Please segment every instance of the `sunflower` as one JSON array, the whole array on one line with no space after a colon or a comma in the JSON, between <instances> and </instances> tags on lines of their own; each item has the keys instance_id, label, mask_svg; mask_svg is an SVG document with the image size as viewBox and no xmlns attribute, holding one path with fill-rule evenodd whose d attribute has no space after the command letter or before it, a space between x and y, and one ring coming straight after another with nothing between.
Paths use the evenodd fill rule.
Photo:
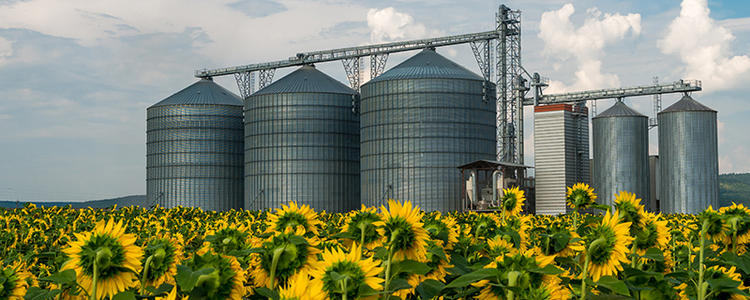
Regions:
<instances>
[{"instance_id":1,"label":"sunflower","mask_svg":"<svg viewBox=\"0 0 750 300\"><path fill-rule=\"evenodd\" d=\"M27 290L33 280L33 276L28 272L22 269L20 264L16 264L4 267L2 266L2 262L0 259L0 299L19 300L23 300Z\"/></svg>"},{"instance_id":2,"label":"sunflower","mask_svg":"<svg viewBox=\"0 0 750 300\"><path fill-rule=\"evenodd\" d=\"M301 235L305 230L299 227L296 233L282 233L271 237L259 247L261 252L255 255L255 266L252 272L252 276L256 287L267 287L274 288L278 286L283 286L292 275L299 272L309 272L313 267L317 257L319 250L315 248L314 240L306 239Z\"/></svg>"},{"instance_id":3,"label":"sunflower","mask_svg":"<svg viewBox=\"0 0 750 300\"><path fill-rule=\"evenodd\" d=\"M586 209L596 203L597 196L594 192L594 189L587 184L583 183L576 183L571 187L567 187L566 200L567 205L573 210L578 211Z\"/></svg>"},{"instance_id":4,"label":"sunflower","mask_svg":"<svg viewBox=\"0 0 750 300\"><path fill-rule=\"evenodd\" d=\"M446 251L449 251L453 249L453 245L458 241L458 234L457 225L455 219L449 216L444 217L443 218L439 212L435 212L427 217L424 223L424 227L427 231L431 239L438 245Z\"/></svg>"},{"instance_id":5,"label":"sunflower","mask_svg":"<svg viewBox=\"0 0 750 300\"><path fill-rule=\"evenodd\" d=\"M742 204L737 205L733 202L731 206L721 208L720 212L724 219L726 224L725 227L725 236L723 242L727 245L732 245L733 243L740 244L745 244L750 242L750 220L750 210Z\"/></svg>"},{"instance_id":6,"label":"sunflower","mask_svg":"<svg viewBox=\"0 0 750 300\"><path fill-rule=\"evenodd\" d=\"M426 257L426 242L429 238L428 232L424 229L421 221L423 213L418 207L412 207L411 202L407 201L402 204L393 200L388 201L389 208L381 207L381 221L373 223L378 227L378 233L386 238L386 242L393 254L393 259L398 260L410 259L420 261L425 261Z\"/></svg>"},{"instance_id":7,"label":"sunflower","mask_svg":"<svg viewBox=\"0 0 750 300\"><path fill-rule=\"evenodd\" d=\"M385 281L377 276L383 271L383 268L377 266L380 264L372 258L362 259L361 248L355 243L348 254L339 249L323 252L322 259L316 265L311 273L314 280L323 282L323 292L331 299L337 299L342 298L342 294L346 294L348 299L358 299L363 288L375 291L383 288L382 283Z\"/></svg>"},{"instance_id":8,"label":"sunflower","mask_svg":"<svg viewBox=\"0 0 750 300\"><path fill-rule=\"evenodd\" d=\"M291 277L285 287L280 288L279 292L280 300L322 300L326 299L325 294L323 291L323 282L319 280L311 280L309 275L305 272L299 272Z\"/></svg>"},{"instance_id":9,"label":"sunflower","mask_svg":"<svg viewBox=\"0 0 750 300\"><path fill-rule=\"evenodd\" d=\"M486 249L487 257L492 258L508 255L508 254L513 255L519 251L513 246L513 244L509 242L501 236L496 236L495 238L487 240L487 247Z\"/></svg>"},{"instance_id":10,"label":"sunflower","mask_svg":"<svg viewBox=\"0 0 750 300\"><path fill-rule=\"evenodd\" d=\"M662 220L661 216L648 212L644 212L640 222L640 229L634 237L633 244L637 254L643 256L648 248L658 248L662 249L666 246L669 239L669 234L666 221Z\"/></svg>"},{"instance_id":11,"label":"sunflower","mask_svg":"<svg viewBox=\"0 0 750 300\"><path fill-rule=\"evenodd\" d=\"M381 240L381 236L377 233L377 228L374 223L381 220L375 207L368 208L362 205L361 209L353 213L346 222L344 232L348 233L352 238L352 242L357 242L365 248L370 249L376 245Z\"/></svg>"},{"instance_id":12,"label":"sunflower","mask_svg":"<svg viewBox=\"0 0 750 300\"><path fill-rule=\"evenodd\" d=\"M499 256L493 259L493 261L484 266L484 269L496 269L500 275L493 278L478 281L472 285L481 289L479 294L475 299L505 299L509 289L505 287L512 286L516 287L514 294L517 299L530 299L538 294L538 290L543 286L550 283L551 279L544 280L545 275L533 272L528 272L528 270L542 268L548 265L550 261L541 258L535 254L535 250L531 249L526 251L510 255ZM557 299L551 298L540 298L542 299Z\"/></svg>"},{"instance_id":13,"label":"sunflower","mask_svg":"<svg viewBox=\"0 0 750 300\"><path fill-rule=\"evenodd\" d=\"M155 238L149 241L145 249L144 257L148 257L144 262L145 284L150 286L157 287L164 283L175 285L174 275L178 273L176 267L183 255L181 239L170 237L162 237L160 238Z\"/></svg>"},{"instance_id":14,"label":"sunflower","mask_svg":"<svg viewBox=\"0 0 750 300\"><path fill-rule=\"evenodd\" d=\"M537 242L538 240L539 255L552 258L559 257L571 257L584 250L581 238L575 231L571 231L559 222L555 222L547 226L538 227L533 231L537 233Z\"/></svg>"},{"instance_id":15,"label":"sunflower","mask_svg":"<svg viewBox=\"0 0 750 300\"><path fill-rule=\"evenodd\" d=\"M284 232L289 228L295 230L298 227L304 228L305 234L310 233L314 236L318 236L318 226L322 226L322 222L318 218L318 214L306 204L299 206L294 201L286 205L282 205L282 208L277 208L275 214L268 214L267 219L268 226L266 232L269 233L279 233Z\"/></svg>"},{"instance_id":16,"label":"sunflower","mask_svg":"<svg viewBox=\"0 0 750 300\"><path fill-rule=\"evenodd\" d=\"M122 221L116 222L111 219L107 222L99 221L93 231L75 235L76 241L69 242L69 246L63 251L69 259L60 270L70 269L76 271L78 283L92 294L95 289L95 299L101 299L106 296L111 297L127 288L137 286L136 274L140 273L143 250L134 244L136 239L135 235L126 233ZM97 286L92 286L95 279Z\"/></svg>"},{"instance_id":17,"label":"sunflower","mask_svg":"<svg viewBox=\"0 0 750 300\"><path fill-rule=\"evenodd\" d=\"M724 221L720 214L714 210L710 205L708 208L699 214L692 227L694 228L693 232L696 233L705 230L705 233L708 238L714 241L722 241L726 239L726 236L724 232Z\"/></svg>"},{"instance_id":18,"label":"sunflower","mask_svg":"<svg viewBox=\"0 0 750 300\"><path fill-rule=\"evenodd\" d=\"M704 280L721 280L725 281L730 280L735 282L736 289L742 291L747 291L747 287L743 283L741 275L736 272L736 267L734 266L728 268L720 266L713 266L706 269L704 273ZM727 288L731 288L731 286L726 286L726 283L723 283L725 290L711 290L710 285L706 293L712 295L710 299L724 299L735 300L748 299L741 295L731 292L731 290L727 291ZM695 299L698 293L694 284L689 284L683 283L676 287L679 292L679 297L682 299Z\"/></svg>"},{"instance_id":19,"label":"sunflower","mask_svg":"<svg viewBox=\"0 0 750 300\"><path fill-rule=\"evenodd\" d=\"M632 225L630 230L632 235L636 233L641 223L641 219L645 211L644 206L640 203L641 199L636 197L635 193L630 193L626 191L620 191L619 194L615 194L615 207L619 214L623 222L630 222Z\"/></svg>"},{"instance_id":20,"label":"sunflower","mask_svg":"<svg viewBox=\"0 0 750 300\"><path fill-rule=\"evenodd\" d=\"M504 212L508 215L512 216L519 215L522 211L525 199L524 192L523 190L519 190L518 186L510 188L503 189L503 195L501 201L501 205Z\"/></svg>"},{"instance_id":21,"label":"sunflower","mask_svg":"<svg viewBox=\"0 0 750 300\"><path fill-rule=\"evenodd\" d=\"M629 261L627 257L628 247L631 243L633 238L629 236L629 232L630 222L626 222L620 223L619 210L612 214L608 211L604 216L601 223L594 225L589 232L585 239L587 247L586 252L587 257L590 261L587 270L594 281L598 281L600 277L607 275L612 275L616 274L618 270L622 270L621 263Z\"/></svg>"},{"instance_id":22,"label":"sunflower","mask_svg":"<svg viewBox=\"0 0 750 300\"><path fill-rule=\"evenodd\" d=\"M250 236L248 229L243 226L238 226L234 225L228 226L225 225L217 231L208 233L206 239L209 243L210 248L217 253L227 255L231 255L232 252L248 249L248 240Z\"/></svg>"},{"instance_id":23,"label":"sunflower","mask_svg":"<svg viewBox=\"0 0 750 300\"><path fill-rule=\"evenodd\" d=\"M236 258L219 254L210 252L203 254L197 254L192 258L186 261L185 265L194 271L209 269L213 270L212 272L199 276L191 293L191 298L194 297L201 299L224 299L241 300L245 293L244 285L245 279L245 274Z\"/></svg>"}]
</instances>

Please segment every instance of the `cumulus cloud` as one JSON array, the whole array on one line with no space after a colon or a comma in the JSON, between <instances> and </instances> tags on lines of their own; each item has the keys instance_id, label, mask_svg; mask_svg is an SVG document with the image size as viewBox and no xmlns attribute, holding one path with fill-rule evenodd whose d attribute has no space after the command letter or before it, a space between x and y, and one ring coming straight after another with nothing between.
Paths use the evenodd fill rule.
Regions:
<instances>
[{"instance_id":1,"label":"cumulus cloud","mask_svg":"<svg viewBox=\"0 0 750 300\"><path fill-rule=\"evenodd\" d=\"M680 15L673 20L664 39L658 42L662 53L679 55L685 66L683 73L686 78L702 80L706 89L712 91L731 88L748 79L748 74L750 70L750 58L746 55L732 56L730 52L731 44L735 37L729 30L715 21L709 16L710 12L706 0L682 0Z\"/></svg>"},{"instance_id":2,"label":"cumulus cloud","mask_svg":"<svg viewBox=\"0 0 750 300\"><path fill-rule=\"evenodd\" d=\"M570 20L575 11L574 5L568 3L558 10L545 12L542 14L539 27L540 31L538 35L544 42L543 54L550 57L563 61L573 58L578 65L575 74L573 84L567 85L560 81L551 81L548 92L557 92L619 86L619 78L615 75L602 72L602 58L604 46L623 40L629 32L634 36L639 35L641 30L641 16L637 14L629 14L625 15L604 13L595 8L589 9L584 23L578 27Z\"/></svg>"},{"instance_id":3,"label":"cumulus cloud","mask_svg":"<svg viewBox=\"0 0 750 300\"><path fill-rule=\"evenodd\" d=\"M430 32L423 24L416 22L412 16L406 13L399 12L392 7L381 9L370 9L367 13L367 24L371 31L370 36L371 42L376 43L400 40L404 40L420 38L435 34L437 32Z\"/></svg>"},{"instance_id":4,"label":"cumulus cloud","mask_svg":"<svg viewBox=\"0 0 750 300\"><path fill-rule=\"evenodd\" d=\"M11 42L6 39L2 37L0 37L0 65L1 65L5 62L6 58L11 56L13 53L12 42Z\"/></svg>"}]
</instances>

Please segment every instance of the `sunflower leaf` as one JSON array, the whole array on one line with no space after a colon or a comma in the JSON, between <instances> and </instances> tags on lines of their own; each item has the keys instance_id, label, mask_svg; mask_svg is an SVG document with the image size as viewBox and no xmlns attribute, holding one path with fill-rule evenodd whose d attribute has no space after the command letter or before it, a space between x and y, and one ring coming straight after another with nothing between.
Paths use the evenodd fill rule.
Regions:
<instances>
[{"instance_id":1,"label":"sunflower leaf","mask_svg":"<svg viewBox=\"0 0 750 300\"><path fill-rule=\"evenodd\" d=\"M113 296L112 300L136 300L135 294L131 291L124 291Z\"/></svg>"},{"instance_id":2,"label":"sunflower leaf","mask_svg":"<svg viewBox=\"0 0 750 300\"><path fill-rule=\"evenodd\" d=\"M402 273L421 275L428 273L432 269L427 264L420 262L412 260L405 260L393 264L392 275L396 275Z\"/></svg>"},{"instance_id":3,"label":"sunflower leaf","mask_svg":"<svg viewBox=\"0 0 750 300\"><path fill-rule=\"evenodd\" d=\"M550 264L542 268L540 268L530 269L527 271L540 274L551 275L555 275L563 273L564 271L559 268L558 268L551 264Z\"/></svg>"},{"instance_id":4,"label":"sunflower leaf","mask_svg":"<svg viewBox=\"0 0 750 300\"><path fill-rule=\"evenodd\" d=\"M389 291L394 292L399 290L412 288L412 286L405 280L400 278L396 278L391 281L389 287L388 285Z\"/></svg>"},{"instance_id":5,"label":"sunflower leaf","mask_svg":"<svg viewBox=\"0 0 750 300\"><path fill-rule=\"evenodd\" d=\"M650 248L648 249L647 249L645 254L642 257L660 262L664 261L664 257L662 251L656 248Z\"/></svg>"},{"instance_id":6,"label":"sunflower leaf","mask_svg":"<svg viewBox=\"0 0 750 300\"><path fill-rule=\"evenodd\" d=\"M67 285L72 283L76 281L76 272L71 269L66 269L68 270L61 271L50 276L38 279L41 281L53 283L57 285Z\"/></svg>"},{"instance_id":7,"label":"sunflower leaf","mask_svg":"<svg viewBox=\"0 0 750 300\"><path fill-rule=\"evenodd\" d=\"M279 299L279 295L276 291L269 289L265 287L259 287L261 288L256 288L255 291L258 295L260 295L269 299Z\"/></svg>"},{"instance_id":8,"label":"sunflower leaf","mask_svg":"<svg viewBox=\"0 0 750 300\"><path fill-rule=\"evenodd\" d=\"M303 245L307 244L307 242L304 237L296 235L293 235L289 237L289 241L295 245Z\"/></svg>"},{"instance_id":9,"label":"sunflower leaf","mask_svg":"<svg viewBox=\"0 0 750 300\"><path fill-rule=\"evenodd\" d=\"M457 278L445 287L448 288L460 288L465 287L473 283L489 278L497 276L498 271L495 269L482 269L463 275Z\"/></svg>"},{"instance_id":10,"label":"sunflower leaf","mask_svg":"<svg viewBox=\"0 0 750 300\"><path fill-rule=\"evenodd\" d=\"M609 290L621 295L630 296L630 294L626 284L622 281L621 281L614 277L610 276L602 276L597 283L601 287L603 287Z\"/></svg>"},{"instance_id":11,"label":"sunflower leaf","mask_svg":"<svg viewBox=\"0 0 750 300\"><path fill-rule=\"evenodd\" d=\"M53 299L62 292L61 290L55 289L51 290L47 290L32 286L28 289L24 298L26 300L44 300Z\"/></svg>"},{"instance_id":12,"label":"sunflower leaf","mask_svg":"<svg viewBox=\"0 0 750 300\"><path fill-rule=\"evenodd\" d=\"M448 260L442 248L438 246L433 246L435 247L430 247L428 251L429 252L436 256L440 258L441 260L446 261Z\"/></svg>"},{"instance_id":13,"label":"sunflower leaf","mask_svg":"<svg viewBox=\"0 0 750 300\"><path fill-rule=\"evenodd\" d=\"M431 299L439 295L445 286L445 284L433 279L428 279L424 281L418 286L417 285L416 291L422 299Z\"/></svg>"}]
</instances>

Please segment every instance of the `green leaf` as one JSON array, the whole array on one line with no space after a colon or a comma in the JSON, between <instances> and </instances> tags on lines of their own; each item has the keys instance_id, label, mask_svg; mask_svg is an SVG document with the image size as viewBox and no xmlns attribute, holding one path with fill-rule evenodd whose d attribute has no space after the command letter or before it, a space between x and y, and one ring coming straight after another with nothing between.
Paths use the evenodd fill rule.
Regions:
<instances>
[{"instance_id":1,"label":"green leaf","mask_svg":"<svg viewBox=\"0 0 750 300\"><path fill-rule=\"evenodd\" d=\"M467 286L478 281L497 276L498 272L496 269L481 269L476 271L463 275L457 278L445 287L448 288L462 288Z\"/></svg>"},{"instance_id":2,"label":"green leaf","mask_svg":"<svg viewBox=\"0 0 750 300\"><path fill-rule=\"evenodd\" d=\"M740 282L725 278L720 278L718 279L709 279L705 282L708 282L709 286L711 286L712 290L721 290L721 291L738 287L740 284Z\"/></svg>"},{"instance_id":3,"label":"green leaf","mask_svg":"<svg viewBox=\"0 0 750 300\"><path fill-rule=\"evenodd\" d=\"M664 261L664 257L662 251L656 248L649 248L643 256L645 258L653 260L660 262Z\"/></svg>"},{"instance_id":4,"label":"green leaf","mask_svg":"<svg viewBox=\"0 0 750 300\"><path fill-rule=\"evenodd\" d=\"M124 291L113 296L112 300L136 300L135 293L131 291Z\"/></svg>"},{"instance_id":5,"label":"green leaf","mask_svg":"<svg viewBox=\"0 0 750 300\"><path fill-rule=\"evenodd\" d=\"M434 255L440 258L441 260L446 261L448 260L442 248L440 247L434 246L436 247L430 247L428 251Z\"/></svg>"},{"instance_id":6,"label":"green leaf","mask_svg":"<svg viewBox=\"0 0 750 300\"><path fill-rule=\"evenodd\" d=\"M307 242L304 237L295 235L293 235L289 237L289 241L295 245L306 245L307 243Z\"/></svg>"},{"instance_id":7,"label":"green leaf","mask_svg":"<svg viewBox=\"0 0 750 300\"><path fill-rule=\"evenodd\" d=\"M188 267L181 265L177 265L177 275L174 277L181 291L189 293L194 289L198 279L201 275L210 274L215 270L211 268L204 268L194 272Z\"/></svg>"},{"instance_id":8,"label":"green leaf","mask_svg":"<svg viewBox=\"0 0 750 300\"><path fill-rule=\"evenodd\" d=\"M31 286L33 287L29 287L24 298L26 300L44 300L53 299L62 292L57 289L51 290L47 290Z\"/></svg>"},{"instance_id":9,"label":"green leaf","mask_svg":"<svg viewBox=\"0 0 750 300\"><path fill-rule=\"evenodd\" d=\"M279 296L277 292L273 290L269 289L265 287L259 287L261 288L256 288L255 291L257 294L265 297L269 299L275 299L273 300L279 299Z\"/></svg>"},{"instance_id":10,"label":"green leaf","mask_svg":"<svg viewBox=\"0 0 750 300\"><path fill-rule=\"evenodd\" d=\"M389 286L389 290L393 292L403 289L408 289L413 287L405 280L400 278L397 278L392 280Z\"/></svg>"},{"instance_id":11,"label":"green leaf","mask_svg":"<svg viewBox=\"0 0 750 300\"><path fill-rule=\"evenodd\" d=\"M597 283L601 287L603 287L618 294L626 296L630 296L630 293L625 283L612 276L602 276Z\"/></svg>"},{"instance_id":12,"label":"green leaf","mask_svg":"<svg viewBox=\"0 0 750 300\"><path fill-rule=\"evenodd\" d=\"M442 290L446 285L442 283L433 279L428 279L424 281L418 286L417 285L416 291L422 299L427 300L431 299L439 295Z\"/></svg>"},{"instance_id":13,"label":"green leaf","mask_svg":"<svg viewBox=\"0 0 750 300\"><path fill-rule=\"evenodd\" d=\"M411 275L413 274L420 275L424 275L428 273L431 269L428 265L424 263L411 260L405 260L393 264L393 275L396 275L400 273L406 273Z\"/></svg>"},{"instance_id":14,"label":"green leaf","mask_svg":"<svg viewBox=\"0 0 750 300\"><path fill-rule=\"evenodd\" d=\"M67 285L72 283L76 281L76 271L69 269L54 274L48 277L40 278L39 281L49 282L53 283L57 285Z\"/></svg>"},{"instance_id":15,"label":"green leaf","mask_svg":"<svg viewBox=\"0 0 750 300\"><path fill-rule=\"evenodd\" d=\"M560 274L564 272L563 270L551 264L550 264L542 268L538 268L527 270L530 272L541 274L550 275L555 275Z\"/></svg>"}]
</instances>

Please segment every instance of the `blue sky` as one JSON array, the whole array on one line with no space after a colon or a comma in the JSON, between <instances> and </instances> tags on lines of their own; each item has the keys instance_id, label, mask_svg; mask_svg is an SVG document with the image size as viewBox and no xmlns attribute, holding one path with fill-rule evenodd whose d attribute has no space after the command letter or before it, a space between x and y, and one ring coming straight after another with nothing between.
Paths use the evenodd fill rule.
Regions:
<instances>
[{"instance_id":1,"label":"blue sky","mask_svg":"<svg viewBox=\"0 0 750 300\"><path fill-rule=\"evenodd\" d=\"M193 70L284 59L298 52L380 42L491 30L498 1L399 0L369 1L347 0L305 1L243 0L213 1L186 0L154 1L0 0L0 200L86 200L145 193L145 108L194 82ZM682 78L703 80L704 90L693 97L719 111L720 151L720 172L750 172L750 139L744 129L750 127L750 109L747 104L750 78L750 4L740 0L628 1L571 1L533 0L502 2L523 11L523 66L550 78L552 85L547 92L646 84L656 75L664 82ZM479 70L467 44L437 50L472 70ZM345 82L343 67L337 62L318 65L321 70ZM652 115L650 97L628 99L628 103L646 115ZM527 159L533 163L532 117L527 107ZM217 78L217 82L236 92L232 77ZM388 68L412 54L391 55ZM655 129L651 131L651 153L657 152ZM665 107L677 100L677 94L664 96ZM293 69L277 70L277 79ZM610 104L604 101L598 105L601 112Z\"/></svg>"}]
</instances>

